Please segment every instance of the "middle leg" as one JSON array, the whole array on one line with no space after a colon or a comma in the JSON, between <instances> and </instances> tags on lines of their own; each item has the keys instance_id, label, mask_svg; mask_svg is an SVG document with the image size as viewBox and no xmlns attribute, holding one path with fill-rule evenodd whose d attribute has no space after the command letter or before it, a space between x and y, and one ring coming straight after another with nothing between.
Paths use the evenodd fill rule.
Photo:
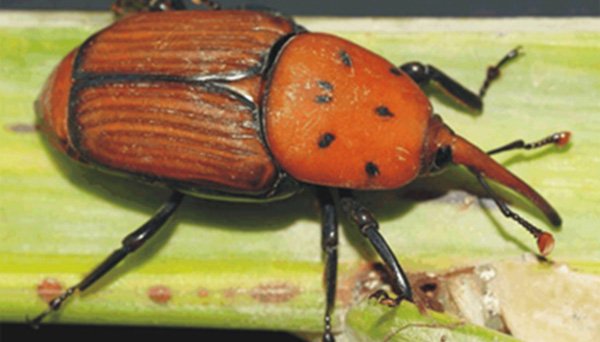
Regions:
<instances>
[{"instance_id":1,"label":"middle leg","mask_svg":"<svg viewBox=\"0 0 600 342\"><path fill-rule=\"evenodd\" d=\"M340 190L340 197L342 208L353 223L357 225L361 232L370 242L381 258L391 271L393 276L393 287L399 296L393 300L393 304L399 304L402 299L413 301L412 291L407 277L391 249L383 237L378 231L379 225L371 212L357 201L350 190Z\"/></svg>"},{"instance_id":2,"label":"middle leg","mask_svg":"<svg viewBox=\"0 0 600 342\"><path fill-rule=\"evenodd\" d=\"M338 229L337 216L333 198L329 188L317 187L317 196L320 204L322 225L322 239L321 246L326 258L325 274L326 296L326 307L324 319L324 326L325 328L322 340L325 342L334 342L332 330L332 320L331 316L335 306L335 302L338 256L337 250L338 246Z\"/></svg>"}]
</instances>

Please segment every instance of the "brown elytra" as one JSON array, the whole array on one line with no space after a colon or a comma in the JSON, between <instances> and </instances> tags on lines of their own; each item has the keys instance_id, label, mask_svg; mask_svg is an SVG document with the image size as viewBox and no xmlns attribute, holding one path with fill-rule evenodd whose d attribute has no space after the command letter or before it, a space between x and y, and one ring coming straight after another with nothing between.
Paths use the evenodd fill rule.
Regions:
<instances>
[{"instance_id":1,"label":"brown elytra","mask_svg":"<svg viewBox=\"0 0 600 342\"><path fill-rule=\"evenodd\" d=\"M42 126L55 146L82 161L125 174L169 184L178 183L181 190L193 192L193 189L214 190L225 193L259 195L271 193L281 176L261 137L259 113L265 80L262 76L266 69L273 46L296 29L294 23L281 17L250 11L227 11L211 12L173 11L162 13L145 13L129 17L94 35L62 61L48 81L38 101L38 111L43 118Z\"/></svg>"}]
</instances>

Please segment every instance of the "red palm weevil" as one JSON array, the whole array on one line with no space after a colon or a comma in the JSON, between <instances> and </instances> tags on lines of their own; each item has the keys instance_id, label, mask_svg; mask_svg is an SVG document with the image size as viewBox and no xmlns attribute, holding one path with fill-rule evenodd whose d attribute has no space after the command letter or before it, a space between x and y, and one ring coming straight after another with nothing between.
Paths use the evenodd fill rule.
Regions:
<instances>
[{"instance_id":1,"label":"red palm weevil","mask_svg":"<svg viewBox=\"0 0 600 342\"><path fill-rule=\"evenodd\" d=\"M309 32L291 19L271 11L221 10L214 2L211 10L186 11L181 1L149 1L148 11L130 15L95 34L66 56L50 76L36 105L43 132L58 150L89 166L170 188L173 194L149 221L124 238L121 245L81 281L50 301L48 309L31 321L36 326L76 291L83 291L151 238L177 209L185 194L224 201L269 201L286 199L306 187L315 187L322 214L322 249L325 254L326 302L323 341L333 341L331 318L335 300L338 233L334 196L339 196L342 210L370 242L393 275L393 286L398 293L395 302L412 299L411 287L400 264L378 229L378 224L371 212L354 198L352 190L399 189L420 176L436 172L453 163L468 167L505 216L521 224L535 237L542 256L551 252L554 238L511 210L489 187L488 178L520 193L539 208L554 226L562 224L559 215L541 195L489 156L506 150L535 148L548 144L565 145L570 133L560 132L528 145L520 139L486 153L454 132L434 112L421 87L432 82L469 109L482 110L482 98L502 66L519 55L519 48L512 50L490 69L478 94L472 92L434 66L415 62L395 66L380 56L344 39L329 34Z\"/></svg>"}]
</instances>

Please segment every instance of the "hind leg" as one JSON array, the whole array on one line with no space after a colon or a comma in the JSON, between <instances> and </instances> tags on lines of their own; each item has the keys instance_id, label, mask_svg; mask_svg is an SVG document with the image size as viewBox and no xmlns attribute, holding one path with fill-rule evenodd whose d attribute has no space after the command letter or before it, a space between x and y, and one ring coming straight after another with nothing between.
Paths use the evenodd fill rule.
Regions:
<instances>
[{"instance_id":1,"label":"hind leg","mask_svg":"<svg viewBox=\"0 0 600 342\"><path fill-rule=\"evenodd\" d=\"M115 250L101 263L97 266L85 277L81 281L50 301L47 309L36 317L30 323L36 328L42 322L44 318L53 312L58 311L64 302L75 293L83 291L95 283L116 266L128 255L136 251L141 247L164 226L167 221L174 213L179 206L184 196L183 194L175 191L159 210L155 213L153 217L140 227L125 237L122 241L122 246Z\"/></svg>"}]
</instances>

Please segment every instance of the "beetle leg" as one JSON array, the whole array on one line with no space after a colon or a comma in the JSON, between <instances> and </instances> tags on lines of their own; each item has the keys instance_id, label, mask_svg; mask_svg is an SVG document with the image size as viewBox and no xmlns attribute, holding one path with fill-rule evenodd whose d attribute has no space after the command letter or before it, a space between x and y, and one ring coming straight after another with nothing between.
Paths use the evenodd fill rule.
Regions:
<instances>
[{"instance_id":1,"label":"beetle leg","mask_svg":"<svg viewBox=\"0 0 600 342\"><path fill-rule=\"evenodd\" d=\"M566 131L554 133L540 140L533 142L529 143L525 143L522 139L518 140L512 142L502 146L489 151L486 153L489 155L516 149L523 149L527 150L539 148L546 145L551 144L555 144L559 146L564 146L569 142L570 136L570 132Z\"/></svg>"},{"instance_id":2,"label":"beetle leg","mask_svg":"<svg viewBox=\"0 0 600 342\"><path fill-rule=\"evenodd\" d=\"M407 277L392 251L381 234L378 232L379 225L371 212L355 200L350 190L341 190L340 195L342 208L349 218L353 222L357 225L363 235L367 237L379 255L392 272L394 279L394 289L400 295L394 300L397 305L401 300L406 299L412 301L412 291Z\"/></svg>"},{"instance_id":3,"label":"beetle leg","mask_svg":"<svg viewBox=\"0 0 600 342\"><path fill-rule=\"evenodd\" d=\"M77 291L83 291L93 284L109 271L113 268L129 254L137 250L164 226L166 222L176 210L181 202L184 195L175 190L170 197L148 221L140 227L125 237L122 241L122 246L114 251L100 264L95 268L82 280L77 284L69 288L64 292L50 301L46 310L29 322L34 327L38 327L41 322L46 316L60 308L63 302Z\"/></svg>"},{"instance_id":4,"label":"beetle leg","mask_svg":"<svg viewBox=\"0 0 600 342\"><path fill-rule=\"evenodd\" d=\"M317 187L317 195L321 209L322 235L322 241L321 246L326 258L325 274L326 294L326 307L324 319L324 323L325 329L322 340L325 342L333 342L334 338L332 332L332 322L331 315L334 309L335 303L336 286L338 255L337 251L338 245L338 228L336 211L332 195L329 189L321 187Z\"/></svg>"},{"instance_id":5,"label":"beetle leg","mask_svg":"<svg viewBox=\"0 0 600 342\"><path fill-rule=\"evenodd\" d=\"M427 85L431 80L435 83L450 95L450 96L469 108L480 111L484 108L482 100L492 82L500 77L500 69L508 62L516 58L520 53L521 47L517 47L506 54L499 62L492 66L488 67L486 77L477 95L434 66L423 64L419 62L410 62L402 65L400 68L405 72L417 83L422 86Z\"/></svg>"},{"instance_id":6,"label":"beetle leg","mask_svg":"<svg viewBox=\"0 0 600 342\"><path fill-rule=\"evenodd\" d=\"M508 52L496 65L489 66L486 73L486 77L479 91L479 97L483 99L491 83L495 80L499 78L500 74L500 70L503 65L519 56L521 54L522 46L517 46L517 47Z\"/></svg>"}]
</instances>

